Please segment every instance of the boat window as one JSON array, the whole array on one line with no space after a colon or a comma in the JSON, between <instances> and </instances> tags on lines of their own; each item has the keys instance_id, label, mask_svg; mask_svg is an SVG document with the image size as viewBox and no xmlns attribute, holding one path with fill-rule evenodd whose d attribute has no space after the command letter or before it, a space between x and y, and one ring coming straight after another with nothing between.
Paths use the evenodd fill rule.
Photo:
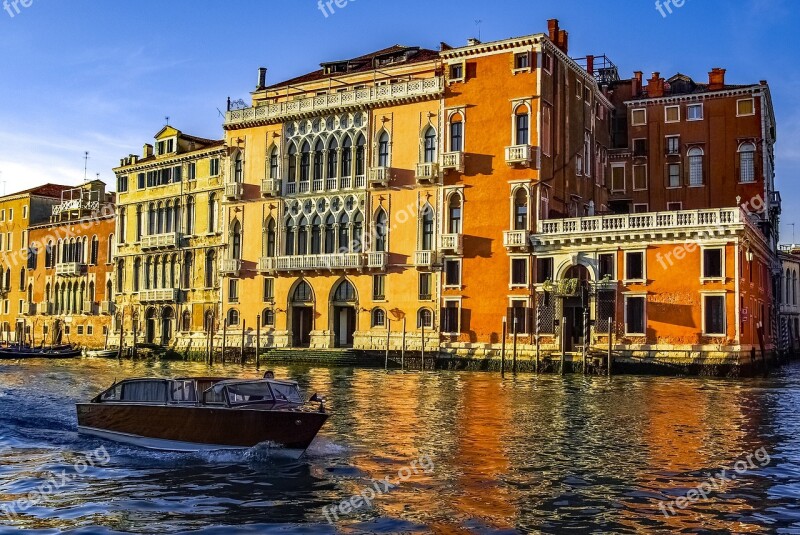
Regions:
<instances>
[{"instance_id":1,"label":"boat window","mask_svg":"<svg viewBox=\"0 0 800 535\"><path fill-rule=\"evenodd\" d=\"M268 385L266 382L255 382L253 383L245 383L228 385L228 399L230 404L256 403L269 402L273 401L273 397Z\"/></svg>"},{"instance_id":2,"label":"boat window","mask_svg":"<svg viewBox=\"0 0 800 535\"><path fill-rule=\"evenodd\" d=\"M101 395L101 401L117 401L121 400L122 394L122 384L118 384L113 386L106 391Z\"/></svg>"},{"instance_id":3,"label":"boat window","mask_svg":"<svg viewBox=\"0 0 800 535\"><path fill-rule=\"evenodd\" d=\"M196 395L194 381L172 381L172 399L176 402L196 402Z\"/></svg>"},{"instance_id":4,"label":"boat window","mask_svg":"<svg viewBox=\"0 0 800 535\"><path fill-rule=\"evenodd\" d=\"M123 383L122 388L122 395L121 400L128 402L157 402L162 403L166 401L167 395L166 382L162 380L155 381L138 381Z\"/></svg>"},{"instance_id":5,"label":"boat window","mask_svg":"<svg viewBox=\"0 0 800 535\"><path fill-rule=\"evenodd\" d=\"M300 403L304 402L297 386L277 383L271 383L270 385L275 396L275 399L279 401L286 401L294 403Z\"/></svg>"},{"instance_id":6,"label":"boat window","mask_svg":"<svg viewBox=\"0 0 800 535\"><path fill-rule=\"evenodd\" d=\"M224 394L222 389L212 386L203 392L203 404L225 404Z\"/></svg>"}]
</instances>

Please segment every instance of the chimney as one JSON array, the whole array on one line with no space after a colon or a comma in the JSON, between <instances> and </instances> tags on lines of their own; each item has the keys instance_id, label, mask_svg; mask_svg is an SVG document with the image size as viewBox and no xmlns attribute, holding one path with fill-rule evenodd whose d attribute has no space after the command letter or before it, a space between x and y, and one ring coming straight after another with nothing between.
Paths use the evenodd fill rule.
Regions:
<instances>
[{"instance_id":1,"label":"chimney","mask_svg":"<svg viewBox=\"0 0 800 535\"><path fill-rule=\"evenodd\" d=\"M647 88L648 98L659 98L664 96L665 88L665 80L660 77L660 72L654 72L651 79L648 82Z\"/></svg>"},{"instance_id":2,"label":"chimney","mask_svg":"<svg viewBox=\"0 0 800 535\"><path fill-rule=\"evenodd\" d=\"M143 158L148 158L153 156L153 145L149 144L145 144L143 148Z\"/></svg>"},{"instance_id":3,"label":"chimney","mask_svg":"<svg viewBox=\"0 0 800 535\"><path fill-rule=\"evenodd\" d=\"M558 35L558 47L566 54L568 54L568 32L565 30L559 30Z\"/></svg>"},{"instance_id":4,"label":"chimney","mask_svg":"<svg viewBox=\"0 0 800 535\"><path fill-rule=\"evenodd\" d=\"M266 87L266 83L267 69L263 67L262 67L258 69L258 83L257 88L258 90L262 89Z\"/></svg>"},{"instance_id":5,"label":"chimney","mask_svg":"<svg viewBox=\"0 0 800 535\"><path fill-rule=\"evenodd\" d=\"M467 45L470 46L475 46L481 44L481 42L479 39L472 37L474 38L469 38L467 41Z\"/></svg>"},{"instance_id":6,"label":"chimney","mask_svg":"<svg viewBox=\"0 0 800 535\"><path fill-rule=\"evenodd\" d=\"M546 22L548 22L548 36L551 42L557 44L558 35L559 29L559 23L558 19L550 19Z\"/></svg>"},{"instance_id":7,"label":"chimney","mask_svg":"<svg viewBox=\"0 0 800 535\"><path fill-rule=\"evenodd\" d=\"M592 55L587 55L586 60L586 70L589 74L593 76L594 74L594 56Z\"/></svg>"},{"instance_id":8,"label":"chimney","mask_svg":"<svg viewBox=\"0 0 800 535\"><path fill-rule=\"evenodd\" d=\"M725 79L726 69L715 67L709 73L709 78L708 89L711 91L716 91L724 89L725 85Z\"/></svg>"},{"instance_id":9,"label":"chimney","mask_svg":"<svg viewBox=\"0 0 800 535\"><path fill-rule=\"evenodd\" d=\"M632 80L632 97L639 97L642 87L643 75L643 71L635 71L634 76Z\"/></svg>"}]
</instances>

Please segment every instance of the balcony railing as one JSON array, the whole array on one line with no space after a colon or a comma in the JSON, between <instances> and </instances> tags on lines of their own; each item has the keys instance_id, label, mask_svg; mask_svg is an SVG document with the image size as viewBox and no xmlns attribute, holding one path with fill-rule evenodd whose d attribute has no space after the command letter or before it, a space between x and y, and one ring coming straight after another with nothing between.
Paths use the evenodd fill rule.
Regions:
<instances>
[{"instance_id":1,"label":"balcony railing","mask_svg":"<svg viewBox=\"0 0 800 535\"><path fill-rule=\"evenodd\" d=\"M433 251L416 251L414 257L414 266L421 268L430 268L435 260L435 255Z\"/></svg>"},{"instance_id":2,"label":"balcony railing","mask_svg":"<svg viewBox=\"0 0 800 535\"><path fill-rule=\"evenodd\" d=\"M530 164L532 160L532 147L529 145L517 145L506 147L505 152L505 157L507 165L524 164Z\"/></svg>"},{"instance_id":3,"label":"balcony railing","mask_svg":"<svg viewBox=\"0 0 800 535\"><path fill-rule=\"evenodd\" d=\"M159 289L143 290L139 292L139 298L141 302L177 302L179 289L174 288L168 289Z\"/></svg>"},{"instance_id":4,"label":"balcony railing","mask_svg":"<svg viewBox=\"0 0 800 535\"><path fill-rule=\"evenodd\" d=\"M581 233L586 234L596 233L606 235L612 232L639 232L653 230L682 230L690 228L703 228L712 229L731 224L741 224L752 225L747 216L739 207L718 209L677 211L583 217L578 218L543 220L538 223L538 233L540 238L545 238L551 236L570 236Z\"/></svg>"},{"instance_id":5,"label":"balcony railing","mask_svg":"<svg viewBox=\"0 0 800 535\"><path fill-rule=\"evenodd\" d=\"M56 263L56 276L77 276L82 274L83 270L84 264L80 262L67 262L63 263Z\"/></svg>"},{"instance_id":6,"label":"balcony railing","mask_svg":"<svg viewBox=\"0 0 800 535\"><path fill-rule=\"evenodd\" d=\"M280 180L274 179L265 179L261 181L261 195L265 197L269 197L278 196L280 193Z\"/></svg>"},{"instance_id":7,"label":"balcony railing","mask_svg":"<svg viewBox=\"0 0 800 535\"><path fill-rule=\"evenodd\" d=\"M45 301L37 304L37 309L39 310L39 314L44 315L49 315L53 314L54 308L53 302Z\"/></svg>"},{"instance_id":8,"label":"balcony railing","mask_svg":"<svg viewBox=\"0 0 800 535\"><path fill-rule=\"evenodd\" d=\"M238 182L229 182L225 184L224 191L224 197L228 200L233 201L240 200L242 196L243 192L243 184Z\"/></svg>"},{"instance_id":9,"label":"balcony railing","mask_svg":"<svg viewBox=\"0 0 800 535\"><path fill-rule=\"evenodd\" d=\"M242 266L242 260L238 259L223 259L221 267L220 272L223 276L238 277Z\"/></svg>"},{"instance_id":10,"label":"balcony railing","mask_svg":"<svg viewBox=\"0 0 800 535\"><path fill-rule=\"evenodd\" d=\"M415 176L418 182L433 182L437 179L438 175L439 167L437 163L421 163L416 165L416 169Z\"/></svg>"},{"instance_id":11,"label":"balcony railing","mask_svg":"<svg viewBox=\"0 0 800 535\"><path fill-rule=\"evenodd\" d=\"M336 270L363 269L365 260L364 255L360 253L335 253L337 254L288 256L270 257L262 258L259 264L259 270L265 272L288 271L321 270Z\"/></svg>"},{"instance_id":12,"label":"balcony railing","mask_svg":"<svg viewBox=\"0 0 800 535\"><path fill-rule=\"evenodd\" d=\"M455 170L463 171L464 153L459 151L457 152L452 152L444 153L442 157L442 168L446 170L450 169Z\"/></svg>"},{"instance_id":13,"label":"balcony railing","mask_svg":"<svg viewBox=\"0 0 800 535\"><path fill-rule=\"evenodd\" d=\"M454 254L461 254L463 246L463 235L459 233L454 234L443 234L440 238L440 249L444 252L450 252Z\"/></svg>"},{"instance_id":14,"label":"balcony railing","mask_svg":"<svg viewBox=\"0 0 800 535\"><path fill-rule=\"evenodd\" d=\"M376 167L369 170L369 182L371 186L375 186L386 187L389 181L389 167Z\"/></svg>"},{"instance_id":15,"label":"balcony railing","mask_svg":"<svg viewBox=\"0 0 800 535\"><path fill-rule=\"evenodd\" d=\"M168 233L158 234L141 237L140 246L143 249L160 249L175 248L180 245L180 234L177 232L172 232Z\"/></svg>"},{"instance_id":16,"label":"balcony railing","mask_svg":"<svg viewBox=\"0 0 800 535\"><path fill-rule=\"evenodd\" d=\"M312 116L331 111L341 111L345 109L398 101L412 101L436 97L444 91L444 78L439 76L425 79L407 81L366 88L352 90L269 104L226 112L225 128L249 126L280 122L292 117Z\"/></svg>"},{"instance_id":17,"label":"balcony railing","mask_svg":"<svg viewBox=\"0 0 800 535\"><path fill-rule=\"evenodd\" d=\"M388 264L388 253L384 252L368 252L367 255L367 267L371 269L385 270Z\"/></svg>"},{"instance_id":18,"label":"balcony railing","mask_svg":"<svg viewBox=\"0 0 800 535\"><path fill-rule=\"evenodd\" d=\"M36 305L32 303L28 302L23 302L22 305L22 309L21 314L26 316L31 315L35 315L36 313Z\"/></svg>"},{"instance_id":19,"label":"balcony railing","mask_svg":"<svg viewBox=\"0 0 800 535\"><path fill-rule=\"evenodd\" d=\"M529 237L530 235L528 231L524 230L514 230L512 231L504 231L504 246L509 249L520 248L527 249L530 244Z\"/></svg>"},{"instance_id":20,"label":"balcony railing","mask_svg":"<svg viewBox=\"0 0 800 535\"><path fill-rule=\"evenodd\" d=\"M99 310L100 314L105 315L112 315L114 312L114 302L110 301L102 301L100 303Z\"/></svg>"}]
</instances>

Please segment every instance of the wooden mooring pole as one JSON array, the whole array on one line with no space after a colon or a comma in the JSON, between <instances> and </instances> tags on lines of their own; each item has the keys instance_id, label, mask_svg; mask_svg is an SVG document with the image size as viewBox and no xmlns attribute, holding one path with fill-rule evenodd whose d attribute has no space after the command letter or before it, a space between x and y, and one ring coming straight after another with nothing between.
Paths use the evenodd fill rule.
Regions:
<instances>
[{"instance_id":1,"label":"wooden mooring pole","mask_svg":"<svg viewBox=\"0 0 800 535\"><path fill-rule=\"evenodd\" d=\"M245 353L246 331L246 320L242 319L242 330L241 343L240 360L240 364L243 365L245 364Z\"/></svg>"},{"instance_id":2,"label":"wooden mooring pole","mask_svg":"<svg viewBox=\"0 0 800 535\"><path fill-rule=\"evenodd\" d=\"M501 347L501 377L505 377L505 354L506 348L507 326L507 319L505 316L502 320Z\"/></svg>"},{"instance_id":3,"label":"wooden mooring pole","mask_svg":"<svg viewBox=\"0 0 800 535\"><path fill-rule=\"evenodd\" d=\"M612 373L613 360L612 347L612 319L610 316L608 319L608 342L607 365L607 372L609 377L611 377Z\"/></svg>"},{"instance_id":4,"label":"wooden mooring pole","mask_svg":"<svg viewBox=\"0 0 800 535\"><path fill-rule=\"evenodd\" d=\"M223 328L222 351L222 364L224 365L226 361L226 355L227 333L227 317L223 321Z\"/></svg>"},{"instance_id":5,"label":"wooden mooring pole","mask_svg":"<svg viewBox=\"0 0 800 535\"><path fill-rule=\"evenodd\" d=\"M402 322L402 329L401 352L401 371L404 371L404 360L406 340L406 319L407 318L403 317Z\"/></svg>"},{"instance_id":6,"label":"wooden mooring pole","mask_svg":"<svg viewBox=\"0 0 800 535\"><path fill-rule=\"evenodd\" d=\"M565 333L566 317L562 317L562 320L560 328L560 341L561 357L560 374L563 375L565 374Z\"/></svg>"},{"instance_id":7,"label":"wooden mooring pole","mask_svg":"<svg viewBox=\"0 0 800 535\"><path fill-rule=\"evenodd\" d=\"M387 324L387 342L385 356L385 370L388 371L389 354L390 348L391 326L391 320L387 318L386 320Z\"/></svg>"},{"instance_id":8,"label":"wooden mooring pole","mask_svg":"<svg viewBox=\"0 0 800 535\"><path fill-rule=\"evenodd\" d=\"M256 336L257 340L256 341L256 354L255 352L256 369L259 370L260 368L260 332L261 316L257 314Z\"/></svg>"}]
</instances>

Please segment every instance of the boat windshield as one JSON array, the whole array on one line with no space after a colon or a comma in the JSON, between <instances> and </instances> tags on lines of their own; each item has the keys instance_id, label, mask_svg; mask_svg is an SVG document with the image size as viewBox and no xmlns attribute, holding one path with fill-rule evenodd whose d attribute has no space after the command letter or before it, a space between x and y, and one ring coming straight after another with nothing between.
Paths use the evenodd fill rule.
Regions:
<instances>
[{"instance_id":1,"label":"boat windshield","mask_svg":"<svg viewBox=\"0 0 800 535\"><path fill-rule=\"evenodd\" d=\"M172 382L171 388L172 400L176 402L196 402L196 394L194 381L186 380L177 380Z\"/></svg>"},{"instance_id":2,"label":"boat windshield","mask_svg":"<svg viewBox=\"0 0 800 535\"><path fill-rule=\"evenodd\" d=\"M273 392L276 400L302 404L303 403L303 399L298 387L295 385L276 383L270 383Z\"/></svg>"},{"instance_id":3,"label":"boat windshield","mask_svg":"<svg viewBox=\"0 0 800 535\"><path fill-rule=\"evenodd\" d=\"M272 402L274 398L267 382L261 381L262 382L244 383L240 383L227 385L228 398L230 405L257 403Z\"/></svg>"}]
</instances>

